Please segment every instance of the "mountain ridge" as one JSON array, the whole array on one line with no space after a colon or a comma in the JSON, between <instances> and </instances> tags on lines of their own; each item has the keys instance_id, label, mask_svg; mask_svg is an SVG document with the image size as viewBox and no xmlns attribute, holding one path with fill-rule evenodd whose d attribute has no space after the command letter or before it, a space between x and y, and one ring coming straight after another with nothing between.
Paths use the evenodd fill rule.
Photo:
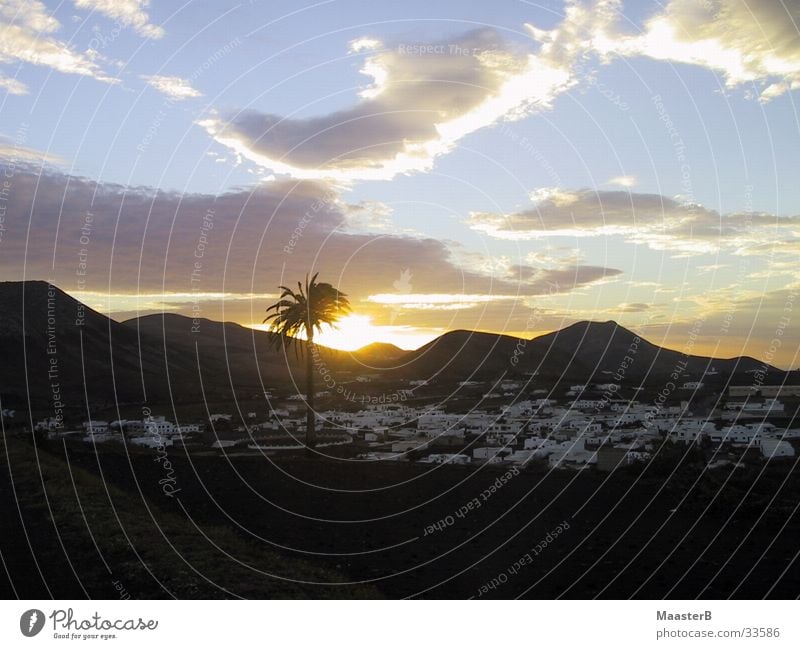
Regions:
<instances>
[{"instance_id":1,"label":"mountain ridge","mask_svg":"<svg viewBox=\"0 0 800 649\"><path fill-rule=\"evenodd\" d=\"M145 402L153 400L227 400L242 394L257 395L276 386L302 386L303 359L275 347L273 334L231 322L197 319L174 313L151 314L118 322L94 310L45 281L0 282L0 385L4 402L45 404L53 402L52 357L56 357L60 395L73 402ZM732 377L750 372L764 370L764 364L750 357L717 358L694 356L652 344L642 336L611 321L579 321L564 328L528 339L498 333L452 330L415 350L407 351L386 343L372 343L352 352L319 347L321 361L345 383L355 374L377 372L387 380L426 380L463 381L511 376L529 376L546 385L567 381L579 384L618 382L631 384L662 383L678 367L683 381L700 380L713 368L718 374ZM788 373L767 365L772 380L784 380ZM55 344L57 354L48 354L49 344ZM632 359L620 373L625 358Z\"/></svg>"}]
</instances>

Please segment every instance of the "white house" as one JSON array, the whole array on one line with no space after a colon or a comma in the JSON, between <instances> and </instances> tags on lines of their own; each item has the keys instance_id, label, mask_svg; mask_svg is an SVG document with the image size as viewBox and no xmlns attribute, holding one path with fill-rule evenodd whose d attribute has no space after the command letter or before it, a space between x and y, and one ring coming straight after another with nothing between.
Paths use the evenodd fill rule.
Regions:
<instances>
[{"instance_id":1,"label":"white house","mask_svg":"<svg viewBox=\"0 0 800 649\"><path fill-rule=\"evenodd\" d=\"M60 418L51 417L49 418L40 420L34 425L35 430L40 431L51 431L56 430L63 427L63 422Z\"/></svg>"},{"instance_id":2,"label":"white house","mask_svg":"<svg viewBox=\"0 0 800 649\"><path fill-rule=\"evenodd\" d=\"M550 453L548 457L548 462L551 467L556 468L563 468L567 465L579 466L584 465L596 464L597 460L597 456L595 451L586 450L582 440L578 440L574 442L563 442Z\"/></svg>"},{"instance_id":3,"label":"white house","mask_svg":"<svg viewBox=\"0 0 800 649\"><path fill-rule=\"evenodd\" d=\"M107 433L109 430L109 424L107 421L97 420L89 420L82 423L82 427L91 435L95 435Z\"/></svg>"},{"instance_id":4,"label":"white house","mask_svg":"<svg viewBox=\"0 0 800 649\"><path fill-rule=\"evenodd\" d=\"M510 449L495 447L481 447L479 448L473 448L472 455L473 459L478 460L489 460L496 457L497 458L503 459L511 455L513 453Z\"/></svg>"},{"instance_id":5,"label":"white house","mask_svg":"<svg viewBox=\"0 0 800 649\"><path fill-rule=\"evenodd\" d=\"M760 441L761 437L761 427L757 425L744 424L738 424L724 428L719 431L714 430L709 436L712 442L742 444L750 444Z\"/></svg>"},{"instance_id":6,"label":"white house","mask_svg":"<svg viewBox=\"0 0 800 649\"><path fill-rule=\"evenodd\" d=\"M552 445L556 443L551 440L543 438L537 437L529 437L524 440L524 444L523 448L532 450L540 448L545 446Z\"/></svg>"},{"instance_id":7,"label":"white house","mask_svg":"<svg viewBox=\"0 0 800 649\"><path fill-rule=\"evenodd\" d=\"M770 459L778 457L795 457L795 452L793 447L789 442L775 439L762 439L760 442L760 449L762 456L767 459Z\"/></svg>"},{"instance_id":8,"label":"white house","mask_svg":"<svg viewBox=\"0 0 800 649\"><path fill-rule=\"evenodd\" d=\"M127 440L130 444L152 448L164 447L169 446L173 446L174 443L172 438L162 438L158 436L145 436L141 437L134 437Z\"/></svg>"},{"instance_id":9,"label":"white house","mask_svg":"<svg viewBox=\"0 0 800 649\"><path fill-rule=\"evenodd\" d=\"M421 462L437 464L468 464L471 462L471 458L467 455L463 454L431 454L423 459Z\"/></svg>"},{"instance_id":10,"label":"white house","mask_svg":"<svg viewBox=\"0 0 800 649\"><path fill-rule=\"evenodd\" d=\"M404 453L409 451L426 449L428 445L428 440L422 439L410 440L393 442L391 449L393 453Z\"/></svg>"},{"instance_id":11,"label":"white house","mask_svg":"<svg viewBox=\"0 0 800 649\"><path fill-rule=\"evenodd\" d=\"M592 399L576 399L570 403L572 408L582 410L594 410L599 409L604 407L606 402L602 399L598 400Z\"/></svg>"},{"instance_id":12,"label":"white house","mask_svg":"<svg viewBox=\"0 0 800 649\"><path fill-rule=\"evenodd\" d=\"M712 435L721 435L716 431L714 423L694 418L689 418L678 421L662 420L667 422L667 430L671 441L676 442L682 442L688 444L698 441L705 437L712 437ZM663 427L659 426L659 431L665 431Z\"/></svg>"}]
</instances>

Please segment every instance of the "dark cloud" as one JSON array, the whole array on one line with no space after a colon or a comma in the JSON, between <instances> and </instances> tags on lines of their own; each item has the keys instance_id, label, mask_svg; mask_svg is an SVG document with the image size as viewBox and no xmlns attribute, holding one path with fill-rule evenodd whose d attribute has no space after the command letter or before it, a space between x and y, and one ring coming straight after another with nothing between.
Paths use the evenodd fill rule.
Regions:
<instances>
[{"instance_id":1,"label":"dark cloud","mask_svg":"<svg viewBox=\"0 0 800 649\"><path fill-rule=\"evenodd\" d=\"M576 264L554 268L538 268L524 265L512 266L510 270L510 277L517 277L528 286L530 291L535 295L556 294L568 292L576 288L620 275L623 271L617 269L598 266Z\"/></svg>"},{"instance_id":2,"label":"dark cloud","mask_svg":"<svg viewBox=\"0 0 800 649\"><path fill-rule=\"evenodd\" d=\"M530 269L498 279L456 264L446 244L438 240L385 233L378 234L354 233L347 228L349 207L329 185L316 182L277 182L216 196L165 192L100 183L53 172L35 173L18 168L11 178L0 243L0 271L6 279L49 279L71 292L82 290L100 294L148 294L140 308L189 310L194 293L237 294L239 299L224 301L225 312L232 319L247 319L263 310L264 293L275 293L276 287L317 271L350 294L356 303L374 294L397 292L397 282L407 268L412 273L413 293L530 296L547 292L552 284L561 292L622 272L588 265L553 269ZM203 315L218 317L223 305L222 297L209 296L205 301L215 313ZM137 307L126 304L109 305L116 311L129 313Z\"/></svg>"},{"instance_id":3,"label":"dark cloud","mask_svg":"<svg viewBox=\"0 0 800 649\"><path fill-rule=\"evenodd\" d=\"M664 196L623 191L567 190L548 188L532 193L532 208L508 214L477 212L471 214L469 220L470 227L503 238L530 239L557 236L607 236L618 235L633 243L641 243L658 250L672 250L696 254L712 252L722 248L741 253L762 249L783 241L796 242L800 228L800 216L780 217L765 213L741 212L722 215L698 204L681 202Z\"/></svg>"}]
</instances>

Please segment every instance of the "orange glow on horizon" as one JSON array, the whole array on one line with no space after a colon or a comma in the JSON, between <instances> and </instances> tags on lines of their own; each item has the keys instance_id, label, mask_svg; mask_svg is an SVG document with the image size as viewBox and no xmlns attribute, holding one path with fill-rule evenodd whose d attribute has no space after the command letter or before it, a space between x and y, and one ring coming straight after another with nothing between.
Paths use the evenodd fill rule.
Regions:
<instances>
[{"instance_id":1,"label":"orange glow on horizon","mask_svg":"<svg viewBox=\"0 0 800 649\"><path fill-rule=\"evenodd\" d=\"M420 328L404 325L375 325L369 315L351 314L343 317L333 326L324 326L322 332L315 334L315 342L321 345L344 351L353 351L374 343L385 343L392 344L404 350L414 350L424 345L442 334L444 330ZM251 324L250 327L258 330L269 331L269 325L261 324Z\"/></svg>"}]
</instances>

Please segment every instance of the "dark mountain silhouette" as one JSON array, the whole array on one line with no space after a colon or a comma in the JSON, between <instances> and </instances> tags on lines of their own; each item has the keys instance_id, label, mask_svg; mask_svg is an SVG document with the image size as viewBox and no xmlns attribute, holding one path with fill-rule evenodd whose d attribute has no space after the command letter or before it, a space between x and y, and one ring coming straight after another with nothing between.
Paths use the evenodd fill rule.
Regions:
<instances>
[{"instance_id":1,"label":"dark mountain silhouette","mask_svg":"<svg viewBox=\"0 0 800 649\"><path fill-rule=\"evenodd\" d=\"M163 398L168 392L167 376L159 347L149 339L138 339L135 331L85 306L56 287L42 281L0 282L0 391L6 403L30 403L33 409L51 403L58 397L68 406L80 405L87 398L92 402L113 402L115 398L121 402L142 402L149 398ZM187 368L180 364L170 369L175 378L182 378Z\"/></svg>"},{"instance_id":2,"label":"dark mountain silhouette","mask_svg":"<svg viewBox=\"0 0 800 649\"><path fill-rule=\"evenodd\" d=\"M293 351L287 354L271 345L272 334L243 327L234 323L224 323L172 314L149 315L119 323L89 308L56 287L42 281L0 282L0 394L4 407L21 407L29 403L33 409L51 410L56 398L75 411L88 401L92 404L221 401L263 394L263 389L291 390L294 382L301 384L303 367ZM319 347L320 361L333 370L360 371L373 360L368 350L350 353ZM386 360L391 346L377 346L378 360Z\"/></svg>"},{"instance_id":3,"label":"dark mountain silhouette","mask_svg":"<svg viewBox=\"0 0 800 649\"><path fill-rule=\"evenodd\" d=\"M618 375L622 368L626 382L654 379L660 382L667 376L677 371L693 379L699 379L713 370L722 375L742 374L763 367L762 363L748 357L739 357L731 359L716 359L708 357L691 355L655 345L643 338L612 321L602 322L582 321L555 332L543 335L533 340L530 345L540 353L546 353L550 350L559 350L571 353L593 372L585 378L599 382L612 382L611 375ZM626 356L630 360L623 366Z\"/></svg>"},{"instance_id":4,"label":"dark mountain silhouette","mask_svg":"<svg viewBox=\"0 0 800 649\"><path fill-rule=\"evenodd\" d=\"M173 314L150 315L118 323L95 311L45 281L0 282L0 392L5 408L30 403L33 408L51 407L56 390L74 408L88 401L93 404L163 402L221 401L264 394L264 389L292 393L295 384L302 385L303 370L300 357L272 345L273 334L237 325ZM415 351L406 351L385 343L370 344L352 353L319 347L319 365L335 373L338 383L345 383L358 373L382 371L387 379L418 378L457 381L537 374L537 382L621 382L631 385L662 382L678 369L683 381L700 379L713 367L719 380L752 381L752 371L764 370L763 364L751 358L711 359L659 347L613 322L581 322L531 340L498 334L460 330L447 333ZM766 382L782 382L788 374L771 367ZM630 360L621 381L616 377L627 355Z\"/></svg>"},{"instance_id":5,"label":"dark mountain silhouette","mask_svg":"<svg viewBox=\"0 0 800 649\"><path fill-rule=\"evenodd\" d=\"M166 313L143 316L125 321L123 325L144 335L147 339L156 341L171 365L183 358L190 358L196 375L199 367L205 384L210 381L219 388L220 380L229 387L234 386L238 394L243 390L251 390L255 395L276 387L285 388L295 382L302 387L304 367L294 348L286 351L274 345L274 334L245 327L233 322L219 322L206 319L193 319L182 315ZM332 370L355 370L359 368L358 352L350 353L317 346L320 362Z\"/></svg>"},{"instance_id":6,"label":"dark mountain silhouette","mask_svg":"<svg viewBox=\"0 0 800 649\"><path fill-rule=\"evenodd\" d=\"M396 359L408 353L408 350L401 349L395 345L388 343L376 342L364 346L353 352L354 355L366 358L375 358Z\"/></svg>"},{"instance_id":7,"label":"dark mountain silhouette","mask_svg":"<svg viewBox=\"0 0 800 649\"><path fill-rule=\"evenodd\" d=\"M655 345L614 322L598 322L582 321L557 331L528 340L492 333L464 331L449 332L402 358L404 364L401 371L406 375L448 378L454 377L483 379L506 374L536 374L540 379L550 382L558 381L636 384L643 383L662 383L677 370L682 381L699 380L714 370L719 377L742 375L764 368L763 363L748 357L718 359L689 355ZM785 373L769 367L775 381L781 381Z\"/></svg>"},{"instance_id":8,"label":"dark mountain silhouette","mask_svg":"<svg viewBox=\"0 0 800 649\"><path fill-rule=\"evenodd\" d=\"M544 366L545 357L526 340L502 334L457 330L445 334L403 357L403 365L399 371L405 375L423 378L459 379L463 380L492 378L505 372L518 373L529 373L537 371L543 376L551 376L553 366L568 367L570 372L576 376L584 376L588 370L579 357L570 364L570 357L560 349L553 350L547 359L548 367Z\"/></svg>"},{"instance_id":9,"label":"dark mountain silhouette","mask_svg":"<svg viewBox=\"0 0 800 649\"><path fill-rule=\"evenodd\" d=\"M390 369L402 364L404 358L409 352L392 344L387 343L375 342L364 346L350 353L353 360L365 371L372 369Z\"/></svg>"}]
</instances>

